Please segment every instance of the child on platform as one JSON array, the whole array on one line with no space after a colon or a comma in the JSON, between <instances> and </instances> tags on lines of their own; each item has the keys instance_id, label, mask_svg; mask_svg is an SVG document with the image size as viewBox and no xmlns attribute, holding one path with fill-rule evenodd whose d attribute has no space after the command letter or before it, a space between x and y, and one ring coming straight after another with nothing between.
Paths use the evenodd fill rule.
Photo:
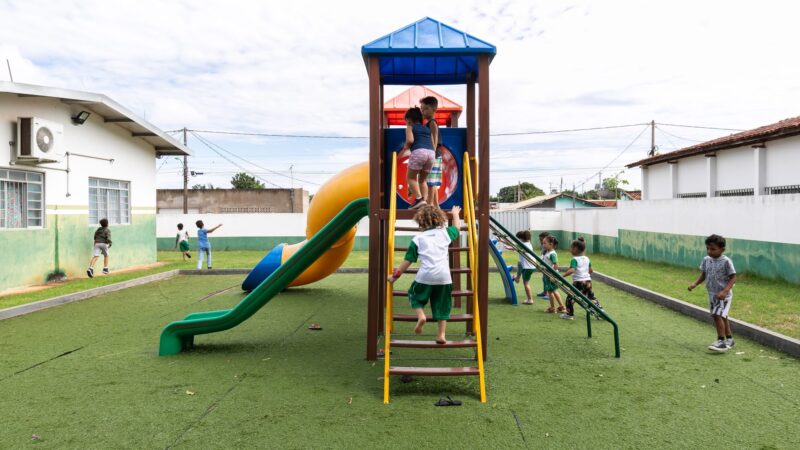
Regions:
<instances>
[{"instance_id":1,"label":"child on platform","mask_svg":"<svg viewBox=\"0 0 800 450\"><path fill-rule=\"evenodd\" d=\"M182 258L185 262L186 257L187 258L191 259L191 255L189 252L190 248L189 243L189 237L188 230L183 230L184 227L182 223L177 224L178 232L176 236L175 248L179 247L182 254Z\"/></svg>"},{"instance_id":2,"label":"child on platform","mask_svg":"<svg viewBox=\"0 0 800 450\"><path fill-rule=\"evenodd\" d=\"M564 274L565 278L571 275L573 278L573 285L590 300L599 306L599 304L592 289L591 275L593 272L590 259L585 254L586 243L583 237L578 237L578 239L572 242L570 247L570 251L573 257L570 262L570 267ZM567 312L560 315L561 319L574 320L574 306L575 300L571 295L566 300L566 308Z\"/></svg>"},{"instance_id":3,"label":"child on platform","mask_svg":"<svg viewBox=\"0 0 800 450\"><path fill-rule=\"evenodd\" d=\"M206 229L202 220L198 220L196 223L198 230L198 254L197 271L202 268L203 259L205 254L207 258L207 269L212 269L211 249L210 242L208 238L208 234L213 232L222 226L222 223L210 229Z\"/></svg>"},{"instance_id":4,"label":"child on platform","mask_svg":"<svg viewBox=\"0 0 800 450\"><path fill-rule=\"evenodd\" d=\"M402 151L410 148L411 154L408 160L407 183L416 200L408 209L418 209L427 204L426 199L428 189L426 180L434 162L435 156L430 128L422 125L423 119L422 113L419 107L408 108L405 116L406 126L406 142Z\"/></svg>"},{"instance_id":5,"label":"child on platform","mask_svg":"<svg viewBox=\"0 0 800 450\"><path fill-rule=\"evenodd\" d=\"M442 155L439 146L440 141L439 136L439 128L435 118L435 113L438 108L438 99L433 96L428 96L420 99L421 111L426 125L430 130L435 159L430 172L427 178L427 190L426 203L435 206L439 205L438 191L442 181Z\"/></svg>"},{"instance_id":6,"label":"child on platform","mask_svg":"<svg viewBox=\"0 0 800 450\"><path fill-rule=\"evenodd\" d=\"M533 303L530 281L532 275L535 270L535 267L523 253L519 253L518 272L514 280L517 284L522 278L527 299L522 303L528 305L532 305ZM516 233L516 237L529 249L533 250L531 242L531 234L529 230L524 230Z\"/></svg>"},{"instance_id":7,"label":"child on platform","mask_svg":"<svg viewBox=\"0 0 800 450\"><path fill-rule=\"evenodd\" d=\"M417 322L414 332L420 335L427 320L423 309L430 300L433 320L438 322L437 344L446 344L446 324L450 317L452 298L452 278L448 259L450 243L459 238L460 219L458 206L453 206L451 210L453 225L446 228L447 218L443 210L431 205L421 207L414 217L422 232L412 239L403 261L388 278L389 283L394 283L414 261L420 260L420 267L408 291L409 301L417 316Z\"/></svg>"},{"instance_id":8,"label":"child on platform","mask_svg":"<svg viewBox=\"0 0 800 450\"><path fill-rule=\"evenodd\" d=\"M707 255L703 260L699 268L702 272L698 279L688 287L689 292L705 281L708 294L710 312L714 321L717 333L717 340L708 347L711 351L726 352L735 345L728 318L733 296L732 289L736 281L736 271L730 258L724 255L726 244L725 237L713 234L706 238L705 243L707 251Z\"/></svg>"},{"instance_id":9,"label":"child on platform","mask_svg":"<svg viewBox=\"0 0 800 450\"><path fill-rule=\"evenodd\" d=\"M565 309L558 291L558 286L549 277L545 276L544 281L544 290L547 294L550 302L550 307L544 311L548 313L564 312ZM543 258L546 264L547 264L555 270L558 271L558 262L557 255L555 250L558 245L558 240L553 235L547 235L543 241L543 249L545 252ZM556 310L555 303L556 301L559 305Z\"/></svg>"}]
</instances>

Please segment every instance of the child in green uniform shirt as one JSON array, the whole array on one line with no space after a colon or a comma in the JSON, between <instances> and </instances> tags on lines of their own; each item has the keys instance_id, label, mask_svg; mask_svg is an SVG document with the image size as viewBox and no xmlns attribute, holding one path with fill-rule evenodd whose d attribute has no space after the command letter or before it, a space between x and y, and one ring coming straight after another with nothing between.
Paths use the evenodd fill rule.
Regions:
<instances>
[{"instance_id":1,"label":"child in green uniform shirt","mask_svg":"<svg viewBox=\"0 0 800 450\"><path fill-rule=\"evenodd\" d=\"M459 237L460 219L460 207L454 206L451 210L453 225L444 229L448 219L442 210L433 205L426 205L419 209L414 218L423 232L413 238L403 261L387 280L393 284L413 262L420 261L420 266L414 281L408 291L409 301L418 318L415 330L415 334L421 334L427 319L423 309L430 300L433 320L438 321L438 332L436 340L437 344L446 344L446 324L450 317L452 298L452 280L448 258L448 246Z\"/></svg>"}]
</instances>

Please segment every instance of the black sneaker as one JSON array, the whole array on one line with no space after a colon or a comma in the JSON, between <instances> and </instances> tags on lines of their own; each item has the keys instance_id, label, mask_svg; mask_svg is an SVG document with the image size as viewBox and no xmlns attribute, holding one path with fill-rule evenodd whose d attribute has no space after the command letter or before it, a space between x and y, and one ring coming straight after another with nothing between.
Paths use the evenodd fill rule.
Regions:
<instances>
[{"instance_id":1,"label":"black sneaker","mask_svg":"<svg viewBox=\"0 0 800 450\"><path fill-rule=\"evenodd\" d=\"M419 199L408 209L415 210L427 205L427 202L423 199Z\"/></svg>"},{"instance_id":2,"label":"black sneaker","mask_svg":"<svg viewBox=\"0 0 800 450\"><path fill-rule=\"evenodd\" d=\"M91 267L87 269L86 272L89 278L93 278L94 271Z\"/></svg>"},{"instance_id":3,"label":"black sneaker","mask_svg":"<svg viewBox=\"0 0 800 450\"><path fill-rule=\"evenodd\" d=\"M108 268L103 268L102 272L104 275L108 275L110 273Z\"/></svg>"},{"instance_id":4,"label":"black sneaker","mask_svg":"<svg viewBox=\"0 0 800 450\"><path fill-rule=\"evenodd\" d=\"M187 258L191 259L192 258L191 254L188 253L186 254Z\"/></svg>"},{"instance_id":5,"label":"black sneaker","mask_svg":"<svg viewBox=\"0 0 800 450\"><path fill-rule=\"evenodd\" d=\"M708 349L717 352L727 352L729 349L724 340L720 339L718 339L718 340L709 346Z\"/></svg>"}]
</instances>

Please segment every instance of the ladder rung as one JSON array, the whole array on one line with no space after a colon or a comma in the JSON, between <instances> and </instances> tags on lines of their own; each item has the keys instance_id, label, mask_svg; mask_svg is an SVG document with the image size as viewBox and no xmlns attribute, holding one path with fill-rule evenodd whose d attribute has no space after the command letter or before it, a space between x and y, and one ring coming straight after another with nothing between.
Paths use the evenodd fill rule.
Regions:
<instances>
[{"instance_id":1,"label":"ladder rung","mask_svg":"<svg viewBox=\"0 0 800 450\"><path fill-rule=\"evenodd\" d=\"M394 321L411 322L417 322L417 316L413 314L396 314L392 317ZM458 314L454 315L451 315L448 322L464 322L468 321L473 320L473 315L469 314ZM433 322L432 316L426 316L426 320L429 322Z\"/></svg>"},{"instance_id":2,"label":"ladder rung","mask_svg":"<svg viewBox=\"0 0 800 450\"><path fill-rule=\"evenodd\" d=\"M452 273L471 273L471 269L468 267L463 267L461 268L451 268L450 271ZM406 269L405 273L418 273L419 267L414 267L416 268L410 268Z\"/></svg>"},{"instance_id":3,"label":"ladder rung","mask_svg":"<svg viewBox=\"0 0 800 450\"><path fill-rule=\"evenodd\" d=\"M471 348L476 347L476 342L472 340L448 341L444 344L440 344L435 341L421 340L391 340L390 343L391 347L406 348Z\"/></svg>"},{"instance_id":4,"label":"ladder rung","mask_svg":"<svg viewBox=\"0 0 800 450\"><path fill-rule=\"evenodd\" d=\"M457 297L467 297L473 295L473 291L467 290L460 290L456 291L452 291L450 296ZM393 290L393 295L401 297L407 297L409 292L402 290Z\"/></svg>"},{"instance_id":5,"label":"ladder rung","mask_svg":"<svg viewBox=\"0 0 800 450\"><path fill-rule=\"evenodd\" d=\"M401 375L424 376L475 376L479 375L479 369L476 367L390 367L389 371L390 375Z\"/></svg>"},{"instance_id":6,"label":"ladder rung","mask_svg":"<svg viewBox=\"0 0 800 450\"><path fill-rule=\"evenodd\" d=\"M448 247L449 252L461 252L468 251L470 247ZM408 249L408 247L395 247L394 250L396 252L406 252Z\"/></svg>"}]
</instances>

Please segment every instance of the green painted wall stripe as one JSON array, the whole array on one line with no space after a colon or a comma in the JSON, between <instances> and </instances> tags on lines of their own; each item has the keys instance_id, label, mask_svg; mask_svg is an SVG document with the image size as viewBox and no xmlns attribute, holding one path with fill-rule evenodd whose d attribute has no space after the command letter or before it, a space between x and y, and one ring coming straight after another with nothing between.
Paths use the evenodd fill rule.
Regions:
<instances>
[{"instance_id":1,"label":"green painted wall stripe","mask_svg":"<svg viewBox=\"0 0 800 450\"><path fill-rule=\"evenodd\" d=\"M5 254L14 264L0 264L0 290L42 283L46 280L47 275L58 269L65 271L69 277L82 277L92 255L93 243L93 236L96 226L88 226L88 214L47 215L47 227L39 229L0 230L0 246ZM113 245L110 256L110 268L114 270L137 265L156 263L156 215L137 215L130 225L111 226ZM102 257L98 264L102 268Z\"/></svg>"},{"instance_id":2,"label":"green painted wall stripe","mask_svg":"<svg viewBox=\"0 0 800 450\"><path fill-rule=\"evenodd\" d=\"M617 255L644 261L665 263L684 267L697 268L706 253L704 241L706 236L698 236L620 229L618 237L614 237L559 230L531 230L534 238L542 231L547 231L556 236L562 249L568 249L570 242L580 236L584 237L589 252ZM737 271L755 274L768 279L778 279L800 284L800 245L732 238L727 238L726 254L732 259Z\"/></svg>"}]
</instances>

